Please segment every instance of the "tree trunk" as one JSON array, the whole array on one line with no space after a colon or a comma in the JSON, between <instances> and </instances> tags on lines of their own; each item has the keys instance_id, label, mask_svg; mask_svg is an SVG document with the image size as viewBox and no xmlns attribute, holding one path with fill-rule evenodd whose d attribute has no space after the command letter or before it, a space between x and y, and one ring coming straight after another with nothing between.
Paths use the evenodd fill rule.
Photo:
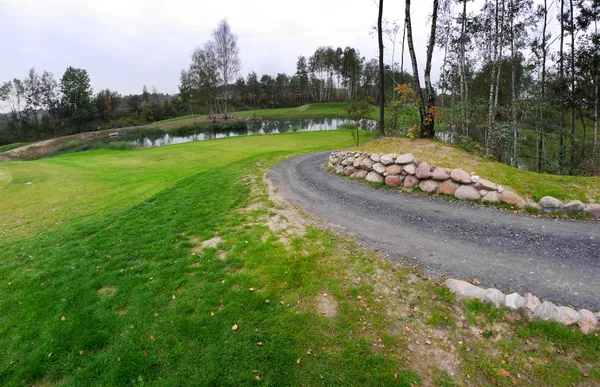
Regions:
<instances>
[{"instance_id":1,"label":"tree trunk","mask_svg":"<svg viewBox=\"0 0 600 387\"><path fill-rule=\"evenodd\" d=\"M547 18L547 0L544 0L544 19L542 43L542 63L541 86L541 100L540 117L538 138L537 145L537 172L541 173L542 169L543 149L544 124L543 119L545 115L545 93L546 71L546 63L547 53L546 40Z\"/></svg>"},{"instance_id":2,"label":"tree trunk","mask_svg":"<svg viewBox=\"0 0 600 387\"><path fill-rule=\"evenodd\" d=\"M598 83L598 76L596 76L594 84L595 88L595 94L594 117L594 130L593 153L594 159L595 161L598 149L598 130L599 108L599 99L600 97Z\"/></svg>"},{"instance_id":3,"label":"tree trunk","mask_svg":"<svg viewBox=\"0 0 600 387\"><path fill-rule=\"evenodd\" d=\"M494 50L492 62L492 68L490 76L490 86L488 106L488 126L487 131L484 137L484 151L487 155L488 151L488 138L493 129L494 120L495 116L494 101L494 97L495 75L498 63L498 45L499 23L499 17L498 0L496 0L495 5L495 15Z\"/></svg>"},{"instance_id":4,"label":"tree trunk","mask_svg":"<svg viewBox=\"0 0 600 387\"><path fill-rule=\"evenodd\" d=\"M462 91L465 95L461 95L463 102L463 110L465 130L465 134L468 135L469 133L469 119L468 96L468 86L466 70L466 56L465 52L466 38L466 20L467 0L463 0L462 26L461 29L461 48L460 59L461 63L460 68L461 73Z\"/></svg>"},{"instance_id":5,"label":"tree trunk","mask_svg":"<svg viewBox=\"0 0 600 387\"><path fill-rule=\"evenodd\" d=\"M379 84L380 93L379 100L380 98L379 104L380 108L379 117L379 134L381 137L385 136L384 122L385 94L385 83L384 60L384 55L383 36L382 29L383 7L383 0L379 0L378 28L379 59L379 71L380 75Z\"/></svg>"},{"instance_id":6,"label":"tree trunk","mask_svg":"<svg viewBox=\"0 0 600 387\"><path fill-rule=\"evenodd\" d=\"M404 56L405 48L406 28L406 23L404 24L403 33L402 45L401 54L401 66L400 75L401 79L400 83L404 83Z\"/></svg>"},{"instance_id":7,"label":"tree trunk","mask_svg":"<svg viewBox=\"0 0 600 387\"><path fill-rule=\"evenodd\" d=\"M570 95L571 119L570 148L570 167L569 169L572 175L575 165L575 112L575 64L575 36L574 13L573 0L570 0L570 23L571 43L570 62L571 72L570 76L571 80L571 91Z\"/></svg>"},{"instance_id":8,"label":"tree trunk","mask_svg":"<svg viewBox=\"0 0 600 387\"><path fill-rule=\"evenodd\" d=\"M427 50L426 64L424 74L425 85L427 93L427 107L425 119L421 123L421 137L428 138L434 138L435 134L435 91L431 82L431 64L433 52L435 46L437 17L438 11L438 0L433 0L433 6L430 35Z\"/></svg>"},{"instance_id":9,"label":"tree trunk","mask_svg":"<svg viewBox=\"0 0 600 387\"><path fill-rule=\"evenodd\" d=\"M414 84L413 87L416 95L418 99L419 105L420 122L423 123L426 113L426 108L420 84L419 74L418 70L418 66L414 49L412 34L412 29L410 12L410 8L411 0L405 0L405 22L407 31L408 45L413 71Z\"/></svg>"},{"instance_id":10,"label":"tree trunk","mask_svg":"<svg viewBox=\"0 0 600 387\"><path fill-rule=\"evenodd\" d=\"M562 88L564 81L564 16L564 0L561 0L560 7L560 39L559 62L559 81ZM558 170L559 174L563 173L564 165L565 148L564 147L564 104L561 99L559 112L560 116L559 137Z\"/></svg>"},{"instance_id":11,"label":"tree trunk","mask_svg":"<svg viewBox=\"0 0 600 387\"><path fill-rule=\"evenodd\" d=\"M517 100L516 71L516 62L514 42L514 15L511 15L510 26L511 39L510 43L511 49L511 87L512 91L511 110L512 120L511 124L513 131L513 152L511 164L517 168L518 146L518 139L517 116L517 108L516 104ZM513 2L512 0L510 5L511 9L514 9Z\"/></svg>"}]
</instances>

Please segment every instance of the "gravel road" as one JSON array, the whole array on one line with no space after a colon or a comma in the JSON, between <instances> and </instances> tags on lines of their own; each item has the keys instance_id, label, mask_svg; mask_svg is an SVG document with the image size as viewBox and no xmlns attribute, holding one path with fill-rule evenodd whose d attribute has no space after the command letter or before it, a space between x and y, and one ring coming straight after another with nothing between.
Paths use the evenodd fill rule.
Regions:
<instances>
[{"instance_id":1,"label":"gravel road","mask_svg":"<svg viewBox=\"0 0 600 387\"><path fill-rule=\"evenodd\" d=\"M438 197L413 195L394 190L375 189L367 185L327 172L324 168L329 152L306 155L281 162L269 171L269 178L287 200L327 223L353 236L365 245L388 255L390 260L421 266L425 273L435 275L447 274L452 277L467 280L478 278L485 287L494 286L506 293L515 291L523 294L529 291L541 298L563 305L600 309L600 221L560 221L516 215L511 212L464 202L447 202Z\"/></svg>"}]
</instances>

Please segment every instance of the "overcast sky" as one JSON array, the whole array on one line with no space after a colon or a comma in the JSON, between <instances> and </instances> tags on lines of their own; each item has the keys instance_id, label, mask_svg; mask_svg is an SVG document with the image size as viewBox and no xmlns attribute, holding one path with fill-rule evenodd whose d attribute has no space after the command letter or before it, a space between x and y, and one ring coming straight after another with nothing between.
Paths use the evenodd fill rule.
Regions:
<instances>
[{"instance_id":1,"label":"overcast sky","mask_svg":"<svg viewBox=\"0 0 600 387\"><path fill-rule=\"evenodd\" d=\"M0 53L0 82L15 78L24 78L29 68L35 67L38 72L51 71L58 80L67 66L85 68L89 72L94 92L107 87L123 94L140 93L143 85L155 86L159 92L178 93L179 72L188 67L192 50L209 39L212 31L221 19L227 18L234 33L238 35L243 77L253 70L259 74L294 73L296 60L299 55L310 56L318 46L350 46L358 48L367 59L377 56L377 38L369 33L377 17L377 7L374 0L304 0L300 2L285 0L166 0L0 0ZM413 2L413 24L415 45L422 75L426 44L429 28L427 19L431 9L431 1ZM384 18L404 20L403 2L386 0ZM437 79L441 60L438 56L433 65L432 74ZM405 68L409 67L408 53L405 54Z\"/></svg>"}]
</instances>

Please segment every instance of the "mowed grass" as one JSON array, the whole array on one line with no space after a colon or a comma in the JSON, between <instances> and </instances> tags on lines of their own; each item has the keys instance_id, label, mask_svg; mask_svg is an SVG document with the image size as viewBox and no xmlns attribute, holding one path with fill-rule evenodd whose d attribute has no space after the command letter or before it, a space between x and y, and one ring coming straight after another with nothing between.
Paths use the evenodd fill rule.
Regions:
<instances>
[{"instance_id":1,"label":"mowed grass","mask_svg":"<svg viewBox=\"0 0 600 387\"><path fill-rule=\"evenodd\" d=\"M272 202L262 178L263 172L282 159L294 154L351 146L352 138L347 132L334 131L223 139L136 151L95 151L28 162L0 163L2 200L0 254L0 385L36 385L374 385L512 385L516 383L568 385L599 383L600 339L552 324L530 324L512 320L508 312L496 313L482 305L458 302L447 289L403 266L383 261L376 253L361 248L345 237L300 223L286 205ZM202 247L202 242L217 237L213 245ZM13 223L12 210L19 213L19 223ZM556 365L548 371L543 364Z\"/></svg>"},{"instance_id":2,"label":"mowed grass","mask_svg":"<svg viewBox=\"0 0 600 387\"><path fill-rule=\"evenodd\" d=\"M587 177L541 174L517 169L502 163L465 151L454 146L431 140L412 140L404 138L386 138L365 144L360 149L367 152L388 153L411 153L415 156L432 164L443 167L452 168L461 168L469 172L475 172L480 176L501 185L509 187L521 195L538 200L545 196L550 195L562 200L577 200L600 203L600 177Z\"/></svg>"}]
</instances>

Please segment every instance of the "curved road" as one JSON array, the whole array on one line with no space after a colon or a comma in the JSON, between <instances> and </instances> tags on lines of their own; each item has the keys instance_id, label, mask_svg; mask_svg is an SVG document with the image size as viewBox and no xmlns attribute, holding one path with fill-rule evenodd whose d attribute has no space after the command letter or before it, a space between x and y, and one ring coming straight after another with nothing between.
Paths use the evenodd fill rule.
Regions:
<instances>
[{"instance_id":1,"label":"curved road","mask_svg":"<svg viewBox=\"0 0 600 387\"><path fill-rule=\"evenodd\" d=\"M269 178L288 200L324 221L339 227L370 247L388 254L391 260L402 261L418 265L427 273L435 275L447 274L452 277L468 280L478 278L485 287L495 286L506 293L516 291L522 294L529 291L541 298L565 305L600 309L600 221L578 222L517 216L507 211L460 202L447 202L438 197L427 197L405 194L396 190L376 190L371 187L328 172L324 168L329 152L308 155L287 160L275 166L269 173Z\"/></svg>"}]
</instances>

